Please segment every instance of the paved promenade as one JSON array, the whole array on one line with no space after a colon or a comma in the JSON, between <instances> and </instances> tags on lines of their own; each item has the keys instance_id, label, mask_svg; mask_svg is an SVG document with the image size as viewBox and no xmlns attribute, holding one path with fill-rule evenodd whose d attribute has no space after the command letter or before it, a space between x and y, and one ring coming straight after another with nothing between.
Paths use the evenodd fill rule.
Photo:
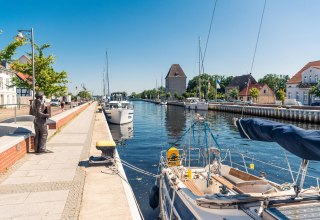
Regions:
<instances>
[{"instance_id":1,"label":"paved promenade","mask_svg":"<svg viewBox=\"0 0 320 220\"><path fill-rule=\"evenodd\" d=\"M86 176L81 207L80 215L79 219L97 219L120 220L128 220L132 219L137 220L141 219L136 205L133 196L131 189L126 179L123 168L119 162L121 161L116 154L117 162L114 166L90 166L85 168ZM100 156L102 152L96 149L96 141L101 140L113 140L103 113L97 113L95 116L95 123L90 152L90 155L95 156Z\"/></svg>"},{"instance_id":2,"label":"paved promenade","mask_svg":"<svg viewBox=\"0 0 320 220\"><path fill-rule=\"evenodd\" d=\"M37 154L28 154L17 163L7 172L0 176L0 219L77 219L79 215L81 200L85 177L85 172L82 167L78 166L79 162L88 158L89 150L91 143L92 134L94 122L94 114L97 103L93 103L85 110L74 119L62 128L60 132L51 137L47 144L47 149L52 150L54 153L36 155Z\"/></svg>"}]
</instances>

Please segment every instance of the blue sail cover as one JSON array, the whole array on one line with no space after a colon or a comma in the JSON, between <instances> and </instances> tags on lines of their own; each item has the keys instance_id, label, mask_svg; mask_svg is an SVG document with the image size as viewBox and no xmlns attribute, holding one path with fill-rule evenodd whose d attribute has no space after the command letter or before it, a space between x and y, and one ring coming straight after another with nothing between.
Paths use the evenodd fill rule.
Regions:
<instances>
[{"instance_id":1,"label":"blue sail cover","mask_svg":"<svg viewBox=\"0 0 320 220\"><path fill-rule=\"evenodd\" d=\"M304 159L311 160L320 161L320 131L316 130L305 130L292 125L279 123L277 122L261 119L240 119L236 121L236 123L239 130L242 138L246 138L254 140L270 142L276 142L282 147L297 156Z\"/></svg>"}]
</instances>

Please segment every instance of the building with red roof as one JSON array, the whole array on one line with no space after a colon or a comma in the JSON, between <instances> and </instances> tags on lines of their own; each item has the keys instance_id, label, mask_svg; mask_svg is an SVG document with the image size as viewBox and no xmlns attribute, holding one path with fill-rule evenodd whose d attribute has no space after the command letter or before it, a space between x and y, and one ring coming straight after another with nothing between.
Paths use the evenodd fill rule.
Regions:
<instances>
[{"instance_id":1,"label":"building with red roof","mask_svg":"<svg viewBox=\"0 0 320 220\"><path fill-rule=\"evenodd\" d=\"M247 87L243 88L238 94L238 96L239 100L246 101L253 101L259 104L274 104L275 102L275 95L274 93L267 84L252 83ZM259 90L259 95L257 98L257 100L253 100L253 99L250 94L250 90L252 89L255 88Z\"/></svg>"},{"instance_id":2,"label":"building with red roof","mask_svg":"<svg viewBox=\"0 0 320 220\"><path fill-rule=\"evenodd\" d=\"M286 93L287 99L295 99L305 105L310 105L311 103L316 101L316 97L315 96L310 94L310 91L311 87L317 85L319 80L320 74L320 60L316 61L313 61L308 63L293 76L286 84Z\"/></svg>"}]
</instances>

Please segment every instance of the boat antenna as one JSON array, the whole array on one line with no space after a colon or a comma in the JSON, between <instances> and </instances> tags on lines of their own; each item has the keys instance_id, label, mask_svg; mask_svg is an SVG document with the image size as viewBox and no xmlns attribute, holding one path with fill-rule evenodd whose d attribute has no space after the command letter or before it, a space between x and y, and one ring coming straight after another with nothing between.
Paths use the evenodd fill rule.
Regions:
<instances>
[{"instance_id":1,"label":"boat antenna","mask_svg":"<svg viewBox=\"0 0 320 220\"><path fill-rule=\"evenodd\" d=\"M110 91L109 82L108 67L108 52L106 48L106 74L107 88L108 94L107 92L109 98L110 95Z\"/></svg>"},{"instance_id":2,"label":"boat antenna","mask_svg":"<svg viewBox=\"0 0 320 220\"><path fill-rule=\"evenodd\" d=\"M216 0L214 4L214 5L213 9L210 23L209 28L209 29L206 41L205 48L202 59L202 71L204 74L204 61L207 49L208 43L210 36L212 27L213 21L215 14L217 4L218 0Z\"/></svg>"}]
</instances>

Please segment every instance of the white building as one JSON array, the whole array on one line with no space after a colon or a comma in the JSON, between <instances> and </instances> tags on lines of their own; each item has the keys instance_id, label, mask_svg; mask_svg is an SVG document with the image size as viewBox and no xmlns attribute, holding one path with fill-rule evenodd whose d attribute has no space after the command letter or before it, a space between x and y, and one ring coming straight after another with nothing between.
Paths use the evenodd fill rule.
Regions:
<instances>
[{"instance_id":1,"label":"white building","mask_svg":"<svg viewBox=\"0 0 320 220\"><path fill-rule=\"evenodd\" d=\"M309 105L313 102L315 102L315 97L309 93L311 87L317 84L320 78L320 61L312 61L314 62L310 62L306 65L297 73L286 83L287 93L287 95L286 93L288 99L295 99L305 105Z\"/></svg>"},{"instance_id":2,"label":"white building","mask_svg":"<svg viewBox=\"0 0 320 220\"><path fill-rule=\"evenodd\" d=\"M0 65L0 104L2 108L10 108L15 106L9 104L16 104L17 102L16 87L9 87L11 84L11 80L14 74L15 73L11 71Z\"/></svg>"}]
</instances>

